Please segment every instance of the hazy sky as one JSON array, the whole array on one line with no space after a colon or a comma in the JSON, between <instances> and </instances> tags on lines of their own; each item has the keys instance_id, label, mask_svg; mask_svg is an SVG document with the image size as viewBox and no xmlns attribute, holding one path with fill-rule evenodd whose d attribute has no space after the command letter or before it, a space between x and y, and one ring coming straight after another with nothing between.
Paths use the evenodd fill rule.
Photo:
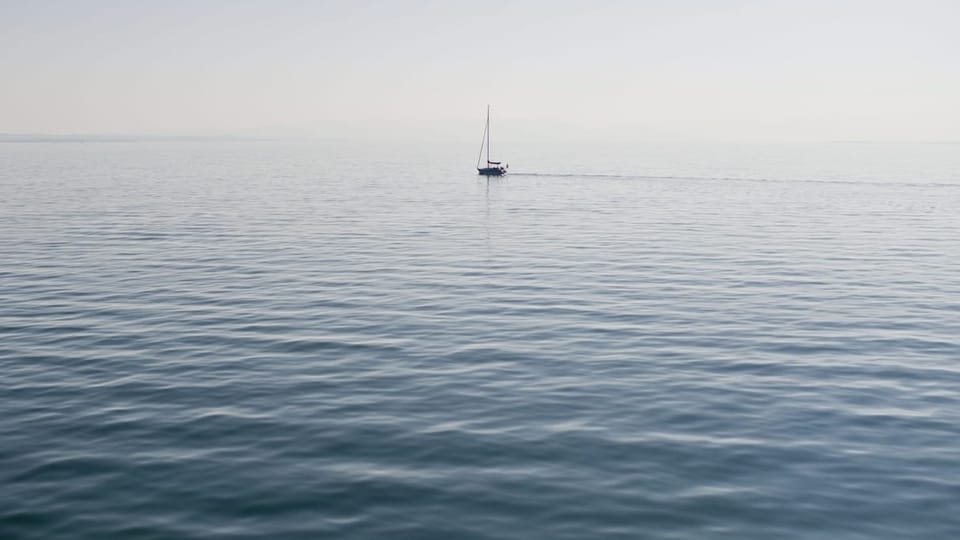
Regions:
<instances>
[{"instance_id":1,"label":"hazy sky","mask_svg":"<svg viewBox=\"0 0 960 540\"><path fill-rule=\"evenodd\" d=\"M960 140L960 0L908 0L710 0L347 1L239 0L0 0L0 133L315 134L319 135L475 139L480 135L486 103L493 105L496 134L503 138L659 140Z\"/></svg>"}]
</instances>

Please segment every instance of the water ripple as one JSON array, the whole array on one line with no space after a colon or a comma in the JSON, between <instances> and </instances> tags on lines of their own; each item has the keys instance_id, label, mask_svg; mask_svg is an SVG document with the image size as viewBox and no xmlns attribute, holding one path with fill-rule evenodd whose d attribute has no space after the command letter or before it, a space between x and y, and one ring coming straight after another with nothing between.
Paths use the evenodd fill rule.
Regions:
<instances>
[{"instance_id":1,"label":"water ripple","mask_svg":"<svg viewBox=\"0 0 960 540\"><path fill-rule=\"evenodd\" d=\"M960 464L955 457L960 423L959 193L949 157L932 173L931 151L914 148L928 168L923 174L807 176L807 169L771 175L721 168L697 172L648 161L652 174L519 175L486 183L408 154L372 156L336 146L159 143L41 144L0 144L7 168L0 172L0 362L4 375L4 414L0 420L0 537L5 538L716 538L952 538L960 528ZM616 170L645 170L627 162Z\"/></svg>"}]
</instances>

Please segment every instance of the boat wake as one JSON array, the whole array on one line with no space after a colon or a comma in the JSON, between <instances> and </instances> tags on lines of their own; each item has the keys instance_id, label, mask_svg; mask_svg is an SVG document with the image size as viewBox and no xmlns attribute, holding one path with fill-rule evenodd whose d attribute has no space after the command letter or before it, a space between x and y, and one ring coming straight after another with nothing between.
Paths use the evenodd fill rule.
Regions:
<instances>
[{"instance_id":1,"label":"boat wake","mask_svg":"<svg viewBox=\"0 0 960 540\"><path fill-rule=\"evenodd\" d=\"M747 182L846 184L867 184L921 186L940 187L955 187L960 188L960 177L956 181L948 182L941 180L907 180L847 179L782 178L739 177L715 176L627 174L597 173L560 173L538 172L511 172L510 176L554 178L584 178L650 180L710 181Z\"/></svg>"}]
</instances>

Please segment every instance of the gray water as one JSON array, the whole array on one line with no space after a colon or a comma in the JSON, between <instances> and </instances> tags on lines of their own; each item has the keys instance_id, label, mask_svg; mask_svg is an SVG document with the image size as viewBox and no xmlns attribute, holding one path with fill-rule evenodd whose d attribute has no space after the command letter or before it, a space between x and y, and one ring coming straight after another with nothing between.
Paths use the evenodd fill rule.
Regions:
<instances>
[{"instance_id":1,"label":"gray water","mask_svg":"<svg viewBox=\"0 0 960 540\"><path fill-rule=\"evenodd\" d=\"M0 143L0 412L0 539L196 538L681 539L944 539L960 537L960 157L958 145L617 145L563 148L503 143L515 175L486 181L472 173L473 145L362 145L326 142L190 142Z\"/></svg>"}]
</instances>

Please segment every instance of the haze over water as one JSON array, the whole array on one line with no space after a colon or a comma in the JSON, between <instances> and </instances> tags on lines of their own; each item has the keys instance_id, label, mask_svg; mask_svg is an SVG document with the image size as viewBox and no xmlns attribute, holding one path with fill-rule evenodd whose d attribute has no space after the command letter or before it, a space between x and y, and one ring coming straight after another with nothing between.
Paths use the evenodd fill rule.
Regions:
<instances>
[{"instance_id":1,"label":"haze over water","mask_svg":"<svg viewBox=\"0 0 960 540\"><path fill-rule=\"evenodd\" d=\"M0 537L23 539L173 538L812 539L954 538L960 529L960 366L960 156L955 145L883 144L533 146L494 142L494 151L516 174L488 181L475 176L473 145L383 145L316 142L0 143L0 347L4 393L0 432Z\"/></svg>"}]
</instances>

